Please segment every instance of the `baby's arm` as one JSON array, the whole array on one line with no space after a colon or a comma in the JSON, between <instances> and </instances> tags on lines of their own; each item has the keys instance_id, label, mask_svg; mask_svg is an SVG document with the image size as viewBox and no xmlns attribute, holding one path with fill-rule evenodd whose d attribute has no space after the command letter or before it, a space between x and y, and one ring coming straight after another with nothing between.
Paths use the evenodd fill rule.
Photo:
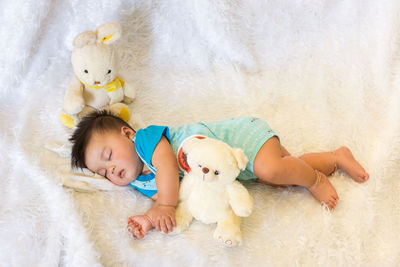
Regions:
<instances>
[{"instance_id":1,"label":"baby's arm","mask_svg":"<svg viewBox=\"0 0 400 267\"><path fill-rule=\"evenodd\" d=\"M179 177L177 161L172 149L167 139L163 136L155 148L152 159L152 165L157 169L155 177L157 188L157 199L151 209L145 214L150 217L153 223L153 226L159 231L163 231L164 233L168 233L172 231L174 226L176 226L175 215L175 206L177 206L179 186Z\"/></svg>"},{"instance_id":2,"label":"baby's arm","mask_svg":"<svg viewBox=\"0 0 400 267\"><path fill-rule=\"evenodd\" d=\"M158 198L156 202L160 205L164 205L171 206L175 207L177 203L178 199L179 183L179 177L178 166L176 158L170 145L167 139L163 136L160 141L157 145L154 151L152 159L152 163L157 171L155 176L158 194Z\"/></svg>"},{"instance_id":3,"label":"baby's arm","mask_svg":"<svg viewBox=\"0 0 400 267\"><path fill-rule=\"evenodd\" d=\"M146 212L146 214L133 216L128 219L128 229L134 236L140 239L144 237L151 229L155 227L159 231L166 233L172 232L174 226L176 226L175 215L175 208L178 199L179 183L179 177L177 161L168 140L163 136L155 148L152 159L152 164L157 170L155 177L158 193L151 198L155 201L153 207Z\"/></svg>"}]
</instances>

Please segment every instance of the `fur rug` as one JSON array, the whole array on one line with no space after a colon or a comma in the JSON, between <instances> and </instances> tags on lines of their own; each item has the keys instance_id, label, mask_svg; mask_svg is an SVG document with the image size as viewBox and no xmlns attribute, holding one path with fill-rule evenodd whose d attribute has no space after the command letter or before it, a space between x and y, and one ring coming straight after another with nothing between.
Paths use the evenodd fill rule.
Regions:
<instances>
[{"instance_id":1,"label":"fur rug","mask_svg":"<svg viewBox=\"0 0 400 267\"><path fill-rule=\"evenodd\" d=\"M1 2L0 85L0 174L0 266L301 266L397 266L400 261L400 58L400 2L396 0L300 1L287 0L255 1L234 0L174 1L91 1L44 0L31 2L16 0ZM118 45L124 69L137 86L137 98L129 107L146 124L172 125L201 121L211 121L235 116L254 115L265 119L280 136L283 145L294 155L305 153L331 150L343 145L348 146L370 174L370 180L364 184L357 184L343 172L336 172L331 181L341 198L334 213L327 211L304 189L299 187L277 188L250 182L244 183L255 200L254 212L242 221L243 246L229 249L220 246L211 238L215 226L194 222L188 231L176 236L169 236L153 231L143 240L135 240L126 231L126 220L131 215L141 213L151 206L151 201L130 188L116 188L102 180L103 190L76 190L62 186L66 179L73 178L68 172L68 159L46 149L53 141L64 145L71 133L61 125L58 116L62 106L64 92L73 76L70 60L73 38L79 33L110 21L121 22L124 34Z\"/></svg>"}]
</instances>

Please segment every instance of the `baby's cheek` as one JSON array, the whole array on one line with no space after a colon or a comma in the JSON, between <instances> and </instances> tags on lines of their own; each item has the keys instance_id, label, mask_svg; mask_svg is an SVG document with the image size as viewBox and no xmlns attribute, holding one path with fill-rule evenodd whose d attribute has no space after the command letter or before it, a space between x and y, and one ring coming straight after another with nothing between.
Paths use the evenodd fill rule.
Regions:
<instances>
[{"instance_id":1,"label":"baby's cheek","mask_svg":"<svg viewBox=\"0 0 400 267\"><path fill-rule=\"evenodd\" d=\"M120 185L121 181L118 181L118 179L116 179L113 177L106 177L106 179L107 179L114 184L119 185Z\"/></svg>"}]
</instances>

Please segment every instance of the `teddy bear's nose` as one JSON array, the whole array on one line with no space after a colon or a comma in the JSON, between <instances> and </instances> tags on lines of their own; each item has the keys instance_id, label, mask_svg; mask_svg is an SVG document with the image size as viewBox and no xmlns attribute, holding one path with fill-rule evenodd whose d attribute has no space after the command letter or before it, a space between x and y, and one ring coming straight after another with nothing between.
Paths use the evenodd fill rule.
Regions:
<instances>
[{"instance_id":1,"label":"teddy bear's nose","mask_svg":"<svg viewBox=\"0 0 400 267\"><path fill-rule=\"evenodd\" d=\"M210 171L209 170L207 167L203 167L202 170L203 173L206 174Z\"/></svg>"},{"instance_id":2,"label":"teddy bear's nose","mask_svg":"<svg viewBox=\"0 0 400 267\"><path fill-rule=\"evenodd\" d=\"M96 84L100 84L100 82L98 81L94 81L95 86Z\"/></svg>"}]
</instances>

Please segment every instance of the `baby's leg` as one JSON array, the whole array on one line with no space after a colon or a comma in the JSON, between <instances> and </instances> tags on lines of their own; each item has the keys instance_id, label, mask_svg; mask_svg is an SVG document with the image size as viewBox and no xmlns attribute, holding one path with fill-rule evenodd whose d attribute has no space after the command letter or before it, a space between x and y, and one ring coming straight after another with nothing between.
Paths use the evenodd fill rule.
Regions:
<instances>
[{"instance_id":1,"label":"baby's leg","mask_svg":"<svg viewBox=\"0 0 400 267\"><path fill-rule=\"evenodd\" d=\"M128 230L137 238L142 239L150 230L154 228L154 227L150 218L146 215L135 215L137 216L132 216L128 218Z\"/></svg>"},{"instance_id":2,"label":"baby's leg","mask_svg":"<svg viewBox=\"0 0 400 267\"><path fill-rule=\"evenodd\" d=\"M361 183L367 181L369 177L369 175L359 163L355 159L351 151L346 147L341 147L331 152L311 153L305 154L299 157L304 161L313 168L322 172L326 175L330 175L338 168L342 169L348 173L355 181Z\"/></svg>"},{"instance_id":3,"label":"baby's leg","mask_svg":"<svg viewBox=\"0 0 400 267\"><path fill-rule=\"evenodd\" d=\"M257 154L254 163L254 173L259 178L258 181L277 185L300 185L306 187L313 195L316 199L325 204L331 209L335 208L338 198L336 191L324 174L316 171L304 161L298 158L289 155L287 151L281 149L281 145L276 137L274 137L265 142Z\"/></svg>"}]
</instances>

